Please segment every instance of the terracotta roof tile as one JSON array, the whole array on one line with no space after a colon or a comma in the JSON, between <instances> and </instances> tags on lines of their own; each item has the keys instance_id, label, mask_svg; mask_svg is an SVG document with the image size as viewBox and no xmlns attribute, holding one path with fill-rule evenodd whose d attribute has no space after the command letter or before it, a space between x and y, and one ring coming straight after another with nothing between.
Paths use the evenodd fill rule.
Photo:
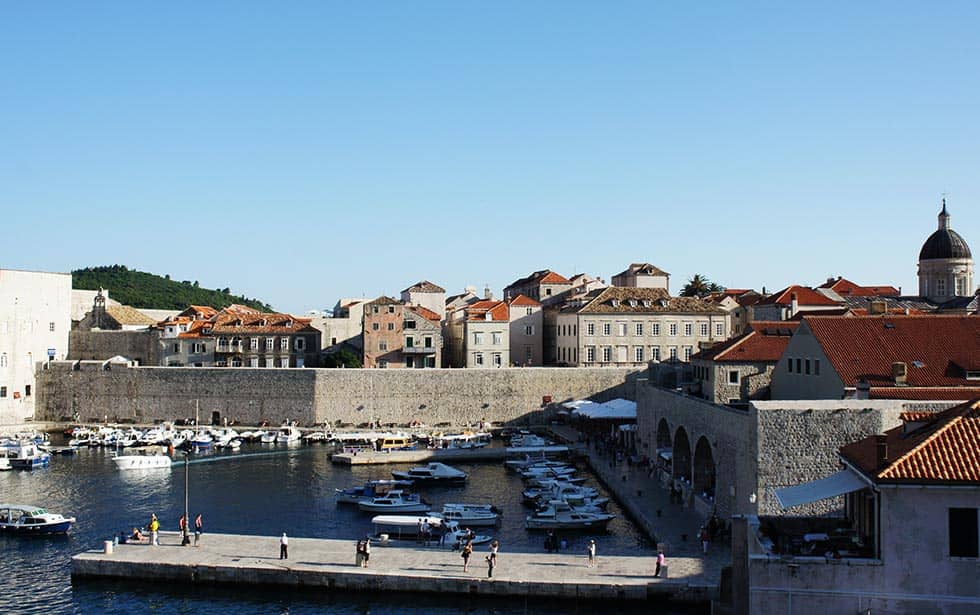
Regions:
<instances>
[{"instance_id":1,"label":"terracotta roof tile","mask_svg":"<svg viewBox=\"0 0 980 615\"><path fill-rule=\"evenodd\" d=\"M522 294L520 294L515 297L509 301L509 305L516 306L538 307L541 306L541 303Z\"/></svg>"},{"instance_id":2,"label":"terracotta roof tile","mask_svg":"<svg viewBox=\"0 0 980 615\"><path fill-rule=\"evenodd\" d=\"M831 290L842 296L861 296L865 297L874 296L897 296L901 293L896 287L888 285L883 285L861 286L841 277L829 280L818 287Z\"/></svg>"},{"instance_id":3,"label":"terracotta roof tile","mask_svg":"<svg viewBox=\"0 0 980 615\"><path fill-rule=\"evenodd\" d=\"M836 301L812 289L803 286L793 285L760 300L758 305L770 305L774 304L790 306L792 301L792 294L796 294L799 305L819 305L834 306L839 304Z\"/></svg>"},{"instance_id":4,"label":"terracotta roof tile","mask_svg":"<svg viewBox=\"0 0 980 615\"><path fill-rule=\"evenodd\" d=\"M751 330L741 336L716 345L695 354L693 358L721 362L743 363L748 362L767 362L776 363L782 355L799 323L782 321L773 322L757 321L750 324Z\"/></svg>"},{"instance_id":5,"label":"terracotta roof tile","mask_svg":"<svg viewBox=\"0 0 980 615\"><path fill-rule=\"evenodd\" d=\"M897 427L880 436L870 436L840 449L841 457L878 483L959 483L980 484L980 400L974 400L937 413L923 425L907 433L904 426ZM879 441L887 444L887 455L883 463L879 465L878 454Z\"/></svg>"},{"instance_id":6,"label":"terracotta roof tile","mask_svg":"<svg viewBox=\"0 0 980 615\"><path fill-rule=\"evenodd\" d=\"M106 313L114 319L118 324L126 326L152 326L156 324L155 320L147 316L138 310L129 306L123 305L115 305L105 307Z\"/></svg>"},{"instance_id":7,"label":"terracotta roof tile","mask_svg":"<svg viewBox=\"0 0 980 615\"><path fill-rule=\"evenodd\" d=\"M437 285L426 280L423 280L402 291L403 292L412 292L435 293L446 293L445 289Z\"/></svg>"},{"instance_id":8,"label":"terracotta roof tile","mask_svg":"<svg viewBox=\"0 0 980 615\"><path fill-rule=\"evenodd\" d=\"M582 308L571 308L571 310L580 313L685 313L726 314L725 310L695 297L671 297L666 290L658 288L609 287L591 292L586 297L588 301Z\"/></svg>"},{"instance_id":9,"label":"terracotta roof tile","mask_svg":"<svg viewBox=\"0 0 980 615\"><path fill-rule=\"evenodd\" d=\"M487 320L494 321L509 321L509 309L506 303L502 301L482 300L474 303L465 308L468 321L483 321ZM489 313L490 319L486 318Z\"/></svg>"},{"instance_id":10,"label":"terracotta roof tile","mask_svg":"<svg viewBox=\"0 0 980 615\"><path fill-rule=\"evenodd\" d=\"M441 322L442 318L439 314L422 306L408 306L407 309L411 310L418 314L422 317L428 320L436 322Z\"/></svg>"},{"instance_id":11,"label":"terracotta roof tile","mask_svg":"<svg viewBox=\"0 0 980 615\"><path fill-rule=\"evenodd\" d=\"M526 277L518 279L506 287L505 290L515 287L520 287L532 284L570 284L569 280L562 276L548 269L536 271Z\"/></svg>"},{"instance_id":12,"label":"terracotta roof tile","mask_svg":"<svg viewBox=\"0 0 980 615\"><path fill-rule=\"evenodd\" d=\"M980 362L980 318L970 316L835 317L805 316L804 320L836 371L846 386L852 386L862 378L873 387L894 387L895 383L892 373L892 364L896 362L907 363L906 386L911 387L976 387L975 381L967 381L964 364Z\"/></svg>"}]
</instances>

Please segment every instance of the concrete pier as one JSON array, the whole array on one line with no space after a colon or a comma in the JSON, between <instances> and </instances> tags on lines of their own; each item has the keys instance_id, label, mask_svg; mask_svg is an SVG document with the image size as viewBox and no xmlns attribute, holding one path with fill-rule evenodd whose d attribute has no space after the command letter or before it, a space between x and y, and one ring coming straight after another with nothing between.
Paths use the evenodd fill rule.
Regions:
<instances>
[{"instance_id":1,"label":"concrete pier","mask_svg":"<svg viewBox=\"0 0 980 615\"><path fill-rule=\"evenodd\" d=\"M332 463L346 465L369 465L423 463L434 461L449 463L454 462L499 461L528 454L533 455L544 453L554 456L568 454L569 448L565 446L548 446L544 447L487 447L475 449L435 449L395 450L383 452L369 451L360 451L356 453L336 453L331 456Z\"/></svg>"},{"instance_id":2,"label":"concrete pier","mask_svg":"<svg viewBox=\"0 0 980 615\"><path fill-rule=\"evenodd\" d=\"M323 587L327 589L384 592L416 592L590 600L640 601L654 598L703 603L717 597L717 571L706 572L698 558L668 558L670 578L653 578L653 557L598 556L598 567L587 568L585 554L510 553L502 544L493 579L487 579L486 546L478 547L470 561L470 572L464 573L460 554L443 547L373 547L369 569L354 566L354 540L317 539L290 537L288 560L279 560L278 537L204 534L200 547L182 546L177 532L162 532L159 547L142 544L115 545L112 555L93 550L72 557L72 578L110 578L154 582L167 581L209 584Z\"/></svg>"}]
</instances>

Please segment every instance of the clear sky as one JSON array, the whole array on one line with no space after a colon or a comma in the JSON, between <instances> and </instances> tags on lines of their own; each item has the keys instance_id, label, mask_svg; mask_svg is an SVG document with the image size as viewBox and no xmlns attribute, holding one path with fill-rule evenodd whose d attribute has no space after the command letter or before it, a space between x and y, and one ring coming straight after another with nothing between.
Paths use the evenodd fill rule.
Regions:
<instances>
[{"instance_id":1,"label":"clear sky","mask_svg":"<svg viewBox=\"0 0 980 615\"><path fill-rule=\"evenodd\" d=\"M537 268L610 277L631 262L650 262L672 273L672 291L697 272L729 287L775 288L843 275L859 283L891 283L915 293L917 250L935 227L941 192L948 191L953 226L980 252L980 2L663 3L659 2L398 2L7 2L0 9L0 267L57 271L113 263L241 292L293 313L333 305L339 297L391 294L426 278L455 293L467 285L501 287Z\"/></svg>"}]
</instances>

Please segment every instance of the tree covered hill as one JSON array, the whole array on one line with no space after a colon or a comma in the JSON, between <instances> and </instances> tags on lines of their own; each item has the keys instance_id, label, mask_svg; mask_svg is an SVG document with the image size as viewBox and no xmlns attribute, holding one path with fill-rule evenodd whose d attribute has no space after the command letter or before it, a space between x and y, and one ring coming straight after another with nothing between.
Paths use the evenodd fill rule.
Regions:
<instances>
[{"instance_id":1,"label":"tree covered hill","mask_svg":"<svg viewBox=\"0 0 980 615\"><path fill-rule=\"evenodd\" d=\"M81 268L72 272L72 284L74 289L97 290L101 287L107 289L111 298L124 304L139 308L174 309L183 309L190 305L206 305L219 309L234 303L245 305L264 311L272 311L271 306L258 300L232 294L229 288L211 290L200 287L198 281L172 281L169 275L162 277L154 274L133 270L121 265Z\"/></svg>"}]
</instances>

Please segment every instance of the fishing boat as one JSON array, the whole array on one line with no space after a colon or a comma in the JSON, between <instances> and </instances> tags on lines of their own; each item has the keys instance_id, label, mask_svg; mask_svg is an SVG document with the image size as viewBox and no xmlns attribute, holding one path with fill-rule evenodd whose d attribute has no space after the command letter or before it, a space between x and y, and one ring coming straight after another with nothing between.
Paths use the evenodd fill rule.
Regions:
<instances>
[{"instance_id":1,"label":"fishing boat","mask_svg":"<svg viewBox=\"0 0 980 615\"><path fill-rule=\"evenodd\" d=\"M38 467L47 467L50 462L50 454L40 450L39 446L31 442L21 441L19 445L12 453L8 453L8 459L10 464L13 469L20 469L31 470Z\"/></svg>"},{"instance_id":2,"label":"fishing boat","mask_svg":"<svg viewBox=\"0 0 980 615\"><path fill-rule=\"evenodd\" d=\"M367 512L425 512L429 510L430 504L422 499L416 494L407 494L399 490L393 490L385 495L363 500L358 503L360 509Z\"/></svg>"},{"instance_id":3,"label":"fishing boat","mask_svg":"<svg viewBox=\"0 0 980 615\"><path fill-rule=\"evenodd\" d=\"M455 522L444 521L440 518L432 516L419 517L408 515L380 515L371 519L375 532L370 536L371 540L383 545L405 541L417 542L420 538L419 530L420 525L427 522L432 530L431 541L448 548L470 540L476 545L490 542L493 538L487 535L474 535L460 528Z\"/></svg>"},{"instance_id":4,"label":"fishing boat","mask_svg":"<svg viewBox=\"0 0 980 615\"><path fill-rule=\"evenodd\" d=\"M530 530L541 529L564 530L591 530L604 529L615 516L604 512L592 510L588 511L580 510L562 501L552 501L545 506L526 518L525 527Z\"/></svg>"},{"instance_id":5,"label":"fishing boat","mask_svg":"<svg viewBox=\"0 0 980 615\"><path fill-rule=\"evenodd\" d=\"M467 481L468 477L466 473L445 464L437 462L430 462L426 466L422 466L410 468L407 472L403 471L392 471L391 473L396 479L403 480L408 480L422 484L445 485L462 485Z\"/></svg>"},{"instance_id":6,"label":"fishing boat","mask_svg":"<svg viewBox=\"0 0 980 615\"><path fill-rule=\"evenodd\" d=\"M75 521L74 517L65 517L59 514L49 513L43 508L21 504L0 504L0 531L6 532L37 535L42 534L66 533Z\"/></svg>"},{"instance_id":7,"label":"fishing boat","mask_svg":"<svg viewBox=\"0 0 980 615\"><path fill-rule=\"evenodd\" d=\"M429 516L454 522L463 527L494 526L499 522L500 516L497 510L490 504L477 504L445 503L441 512L435 513L429 513Z\"/></svg>"},{"instance_id":8,"label":"fishing boat","mask_svg":"<svg viewBox=\"0 0 980 615\"><path fill-rule=\"evenodd\" d=\"M387 479L381 479L377 480L369 480L363 486L344 489L335 489L337 504L357 504L364 500L373 498L385 495L393 489L401 489L407 487L411 487L413 483L410 481L406 481Z\"/></svg>"}]
</instances>

